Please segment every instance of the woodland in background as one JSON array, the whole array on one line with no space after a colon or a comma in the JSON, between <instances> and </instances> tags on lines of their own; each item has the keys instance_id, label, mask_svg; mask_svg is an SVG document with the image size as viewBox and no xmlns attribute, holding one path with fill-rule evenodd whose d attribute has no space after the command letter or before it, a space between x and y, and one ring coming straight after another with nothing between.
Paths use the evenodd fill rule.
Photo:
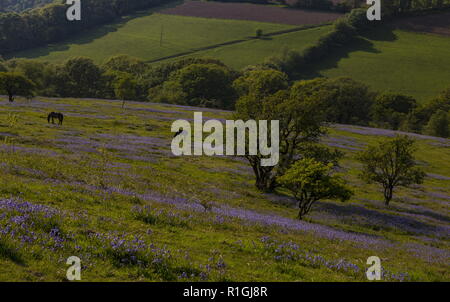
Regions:
<instances>
[{"instance_id":1,"label":"woodland in background","mask_svg":"<svg viewBox=\"0 0 450 302\"><path fill-rule=\"evenodd\" d=\"M71 35L84 31L98 25L109 23L121 16L129 14L141 9L145 9L163 4L172 0L83 0L82 11L82 20L75 22L67 21L66 16L67 5L60 3L54 3L28 11L21 13L10 12L0 14L0 55L4 55L10 52L27 49L67 39Z\"/></svg>"},{"instance_id":2,"label":"woodland in background","mask_svg":"<svg viewBox=\"0 0 450 302\"><path fill-rule=\"evenodd\" d=\"M21 12L30 9L43 6L50 3L55 2L55 0L0 0L0 13L9 12L13 11L16 12Z\"/></svg>"},{"instance_id":3,"label":"woodland in background","mask_svg":"<svg viewBox=\"0 0 450 302\"><path fill-rule=\"evenodd\" d=\"M6 78L20 75L24 87L15 87L11 93L12 98L16 95L32 98L32 95L55 97L95 98L147 101L234 110L237 101L250 98L261 100L265 98L281 94L288 90L301 91L302 95L307 96L323 108L326 122L362 125L427 134L449 138L450 87L434 98L423 104L419 104L413 97L401 94L372 91L367 85L347 77L337 78L318 78L310 80L292 81L286 73L266 66L250 66L239 72L231 69L218 60L194 58L153 66L135 58L119 55L111 58L98 67L91 59L82 57L72 58L61 64L51 64L33 60L15 59L0 63L0 93L7 94Z\"/></svg>"}]
</instances>

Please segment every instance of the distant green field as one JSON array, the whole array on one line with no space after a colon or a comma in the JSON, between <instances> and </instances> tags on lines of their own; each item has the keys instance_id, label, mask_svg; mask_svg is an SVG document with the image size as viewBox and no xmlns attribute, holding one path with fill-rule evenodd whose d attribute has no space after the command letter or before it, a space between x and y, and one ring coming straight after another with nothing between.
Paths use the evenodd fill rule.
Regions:
<instances>
[{"instance_id":1,"label":"distant green field","mask_svg":"<svg viewBox=\"0 0 450 302\"><path fill-rule=\"evenodd\" d=\"M376 90L383 91L389 90L414 96L421 102L428 100L450 85L450 38L436 35L415 33L397 30L393 31L382 29L366 39L361 40L345 50L335 53L322 62L316 70L317 75L321 75L329 77L348 76L366 83Z\"/></svg>"},{"instance_id":2,"label":"distant green field","mask_svg":"<svg viewBox=\"0 0 450 302\"><path fill-rule=\"evenodd\" d=\"M64 43L17 53L16 57L34 58L54 62L60 62L75 56L84 56L92 58L98 63L104 62L108 57L119 54L134 56L150 62L165 62L185 57L210 57L219 59L231 67L240 69L248 65L260 63L267 57L280 54L285 49L301 50L313 43L331 27L327 25L273 36L262 39L248 39L254 36L257 29L261 29L265 34L298 28L294 26L270 23L167 15L147 11L124 19L120 22L104 26L74 38ZM423 102L433 97L450 85L450 58L450 39L446 37L383 28L348 47L332 53L316 67L310 77L323 76L331 77L348 76L366 83L378 91L392 91L411 95ZM221 45L233 41L238 42L230 45Z\"/></svg>"},{"instance_id":3,"label":"distant green field","mask_svg":"<svg viewBox=\"0 0 450 302\"><path fill-rule=\"evenodd\" d=\"M251 65L263 62L265 58L279 54L285 49L303 50L305 48L309 45L314 44L316 40L330 29L330 26L326 25L319 27L313 28L300 31L273 36L267 39L245 41L237 44L223 46L209 50L197 52L189 57L195 56L198 57L211 57L219 59L229 66L236 69L240 69L248 65Z\"/></svg>"},{"instance_id":4,"label":"distant green field","mask_svg":"<svg viewBox=\"0 0 450 302\"><path fill-rule=\"evenodd\" d=\"M248 21L226 20L178 16L151 13L113 24L104 26L74 38L66 42L14 54L17 57L36 58L48 61L61 61L74 56L87 56L100 63L112 55L126 54L147 60L153 60L213 45L246 38L250 36L254 36L257 29L261 29L265 33L274 32L294 28L296 26ZM162 44L160 43L162 34Z\"/></svg>"}]
</instances>

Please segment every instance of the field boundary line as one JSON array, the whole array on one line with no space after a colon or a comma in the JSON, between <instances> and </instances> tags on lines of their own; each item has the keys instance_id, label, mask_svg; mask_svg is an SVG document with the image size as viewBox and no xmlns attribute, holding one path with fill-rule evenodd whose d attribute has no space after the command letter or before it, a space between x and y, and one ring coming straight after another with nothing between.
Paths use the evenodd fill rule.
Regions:
<instances>
[{"instance_id":1,"label":"field boundary line","mask_svg":"<svg viewBox=\"0 0 450 302\"><path fill-rule=\"evenodd\" d=\"M187 51L155 59L145 61L145 63L155 63L171 59L188 55L194 54L198 52L209 50L217 48L241 43L254 40L262 40L266 37L271 37L305 30L310 29L316 28L332 24L330 22L314 25L305 25L298 27L291 28L264 34L262 38L260 37L252 36L240 39L233 40L221 43L211 45L192 49Z\"/></svg>"}]
</instances>

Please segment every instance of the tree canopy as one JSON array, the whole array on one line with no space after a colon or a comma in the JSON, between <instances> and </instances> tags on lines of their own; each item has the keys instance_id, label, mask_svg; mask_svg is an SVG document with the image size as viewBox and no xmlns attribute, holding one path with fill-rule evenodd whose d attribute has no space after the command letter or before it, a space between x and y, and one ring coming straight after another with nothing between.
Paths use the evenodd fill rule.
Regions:
<instances>
[{"instance_id":1,"label":"tree canopy","mask_svg":"<svg viewBox=\"0 0 450 302\"><path fill-rule=\"evenodd\" d=\"M388 205L392 198L394 189L399 186L408 186L412 184L419 184L423 182L425 174L421 168L417 167L415 159L413 154L416 150L413 139L406 136L397 136L392 139L386 139L380 142L376 145L370 146L364 151L359 154L358 158L362 164L363 168L360 177L368 183L376 183L381 184L384 190L384 196L385 204Z\"/></svg>"},{"instance_id":2,"label":"tree canopy","mask_svg":"<svg viewBox=\"0 0 450 302\"><path fill-rule=\"evenodd\" d=\"M33 93L34 86L35 86L33 82L23 75L23 74L15 72L0 72L0 92L6 93L10 102L14 102L15 96L19 95L27 97Z\"/></svg>"},{"instance_id":3,"label":"tree canopy","mask_svg":"<svg viewBox=\"0 0 450 302\"><path fill-rule=\"evenodd\" d=\"M338 199L343 202L349 200L353 193L346 185L344 180L339 175L333 175L333 163L325 164L310 158L306 158L295 162L283 175L278 177L277 181L284 187L290 191L298 202L299 209L298 218L302 219L305 214L309 213L313 204L317 201L324 199Z\"/></svg>"}]
</instances>

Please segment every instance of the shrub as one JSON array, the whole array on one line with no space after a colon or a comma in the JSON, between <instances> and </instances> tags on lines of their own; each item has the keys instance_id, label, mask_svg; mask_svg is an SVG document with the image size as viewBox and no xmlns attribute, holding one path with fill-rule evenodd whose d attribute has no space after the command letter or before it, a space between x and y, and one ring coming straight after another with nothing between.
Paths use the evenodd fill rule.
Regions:
<instances>
[{"instance_id":1,"label":"shrub","mask_svg":"<svg viewBox=\"0 0 450 302\"><path fill-rule=\"evenodd\" d=\"M257 29L256 32L256 37L259 38L263 36L263 32L262 29Z\"/></svg>"},{"instance_id":2,"label":"shrub","mask_svg":"<svg viewBox=\"0 0 450 302\"><path fill-rule=\"evenodd\" d=\"M302 219L306 214L310 212L312 205L317 201L323 199L339 199L343 201L349 200L353 193L349 188L347 188L343 179L336 175L332 175L333 164L327 165L312 159L305 158L296 162L281 176L276 179L281 185L291 191L294 197L298 202L299 210L298 219Z\"/></svg>"},{"instance_id":3,"label":"shrub","mask_svg":"<svg viewBox=\"0 0 450 302\"><path fill-rule=\"evenodd\" d=\"M405 126L405 123L408 123L407 119L409 114L417 107L417 102L413 97L400 94L387 93L379 95L375 100L370 113L373 124L377 126L396 130L400 128L401 125ZM410 119L409 122L413 122Z\"/></svg>"},{"instance_id":4,"label":"shrub","mask_svg":"<svg viewBox=\"0 0 450 302\"><path fill-rule=\"evenodd\" d=\"M437 110L431 117L425 128L425 134L442 137L446 138L450 136L450 121L449 112L446 112L442 110Z\"/></svg>"}]
</instances>

